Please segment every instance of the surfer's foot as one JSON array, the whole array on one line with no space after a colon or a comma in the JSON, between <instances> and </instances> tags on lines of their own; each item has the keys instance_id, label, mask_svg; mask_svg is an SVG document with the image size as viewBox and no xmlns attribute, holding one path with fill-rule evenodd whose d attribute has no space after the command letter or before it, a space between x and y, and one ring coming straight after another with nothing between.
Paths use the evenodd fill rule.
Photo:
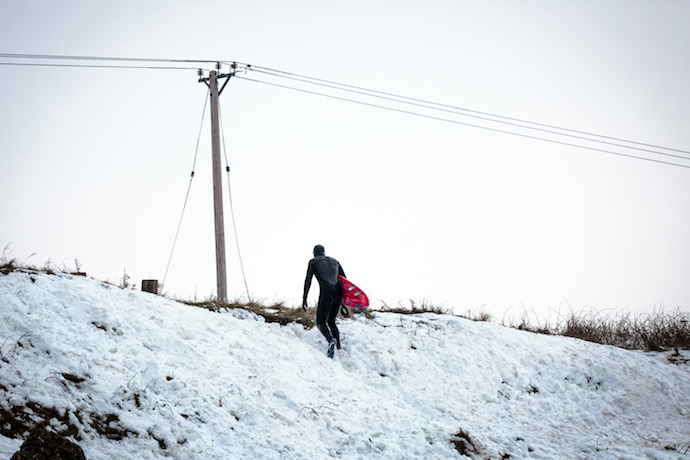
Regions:
<instances>
[{"instance_id":1,"label":"surfer's foot","mask_svg":"<svg viewBox=\"0 0 690 460\"><path fill-rule=\"evenodd\" d=\"M336 348L337 343L336 339L331 339L328 350L327 354L328 358L333 358L334 356L335 346Z\"/></svg>"}]
</instances>

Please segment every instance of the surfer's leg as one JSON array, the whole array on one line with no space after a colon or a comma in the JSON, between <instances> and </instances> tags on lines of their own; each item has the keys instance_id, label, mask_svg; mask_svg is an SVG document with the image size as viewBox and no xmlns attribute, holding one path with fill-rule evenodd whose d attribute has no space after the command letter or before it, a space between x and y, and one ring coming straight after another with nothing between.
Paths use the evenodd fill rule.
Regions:
<instances>
[{"instance_id":1,"label":"surfer's leg","mask_svg":"<svg viewBox=\"0 0 690 460\"><path fill-rule=\"evenodd\" d=\"M333 337L337 342L337 348L340 349L341 348L339 331L336 324L336 319L338 314L340 310L341 298L340 293L336 292L334 296L330 300L330 305L328 319L328 326Z\"/></svg>"},{"instance_id":2,"label":"surfer's leg","mask_svg":"<svg viewBox=\"0 0 690 460\"><path fill-rule=\"evenodd\" d=\"M320 292L318 304L317 309L316 319L317 327L322 334L323 334L329 344L332 338L332 336L328 326L326 324L328 320L329 314L328 306L326 301L326 297L323 292Z\"/></svg>"}]
</instances>

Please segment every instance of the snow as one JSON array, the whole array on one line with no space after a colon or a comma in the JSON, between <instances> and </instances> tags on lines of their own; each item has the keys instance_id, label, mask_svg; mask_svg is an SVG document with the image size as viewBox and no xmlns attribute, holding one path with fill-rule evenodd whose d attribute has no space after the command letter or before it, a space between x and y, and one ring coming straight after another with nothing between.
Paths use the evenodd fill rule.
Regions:
<instances>
[{"instance_id":1,"label":"snow","mask_svg":"<svg viewBox=\"0 0 690 460\"><path fill-rule=\"evenodd\" d=\"M479 452L466 454L474 458L587 459L685 459L679 449L690 441L690 369L669 363L665 356L602 346L570 338L543 335L437 314L405 315L378 312L374 319L340 321L343 345L332 361L325 356L326 343L318 331L295 324L281 326L242 310L215 313L142 292L125 290L84 277L16 271L0 278L0 410L32 402L55 410L80 429L78 443L90 460L121 458L229 459L234 458L345 458L436 459L463 458L452 442L461 430L470 435ZM119 441L99 435L89 422L99 419L130 435ZM10 458L23 441L0 436L0 458ZM54 419L50 425L59 431L64 422Z\"/></svg>"}]
</instances>

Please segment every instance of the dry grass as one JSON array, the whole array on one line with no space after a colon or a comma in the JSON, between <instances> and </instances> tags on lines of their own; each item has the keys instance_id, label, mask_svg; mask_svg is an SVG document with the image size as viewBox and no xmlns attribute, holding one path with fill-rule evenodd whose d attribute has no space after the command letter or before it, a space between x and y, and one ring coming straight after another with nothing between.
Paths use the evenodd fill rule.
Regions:
<instances>
[{"instance_id":1,"label":"dry grass","mask_svg":"<svg viewBox=\"0 0 690 460\"><path fill-rule=\"evenodd\" d=\"M476 310L469 309L463 313L458 315L463 318L478 322L490 322L494 320L491 314L480 309Z\"/></svg>"},{"instance_id":2,"label":"dry grass","mask_svg":"<svg viewBox=\"0 0 690 460\"><path fill-rule=\"evenodd\" d=\"M392 307L384 303L382 307L376 311L388 313L407 314L434 313L443 315L452 314L452 309L449 309L433 305L425 299L423 299L418 303L414 300L410 299L409 302L409 306L405 306L402 302L399 302L397 307Z\"/></svg>"},{"instance_id":3,"label":"dry grass","mask_svg":"<svg viewBox=\"0 0 690 460\"><path fill-rule=\"evenodd\" d=\"M305 311L300 308L287 307L281 302L272 303L268 305L260 301L243 302L237 299L228 302L224 302L216 300L208 300L200 302L184 301L180 301L188 305L210 310L216 312L227 311L233 309L241 309L255 314L264 318L268 322L274 322L283 325L294 322L301 324L308 328L314 327L315 317L315 308L310 308Z\"/></svg>"},{"instance_id":4,"label":"dry grass","mask_svg":"<svg viewBox=\"0 0 690 460\"><path fill-rule=\"evenodd\" d=\"M661 351L679 349L690 349L690 313L683 312L678 308L670 312L660 310L634 315L628 312L609 314L590 308L576 312L571 310L567 315L559 316L558 320L541 322L535 316L524 313L519 322L503 320L502 325L538 333L567 336L606 345L611 345L627 349L639 349L647 351Z\"/></svg>"},{"instance_id":5,"label":"dry grass","mask_svg":"<svg viewBox=\"0 0 690 460\"><path fill-rule=\"evenodd\" d=\"M409 306L403 305L401 301L397 307L391 307L384 303L382 308L376 310L380 312L403 314L410 315L414 314L431 313L443 315L452 315L479 322L490 322L493 320L492 315L480 309L475 310L469 309L460 314L455 314L453 308L449 308L433 305L428 301L424 299L419 302L413 300L409 300Z\"/></svg>"},{"instance_id":6,"label":"dry grass","mask_svg":"<svg viewBox=\"0 0 690 460\"><path fill-rule=\"evenodd\" d=\"M70 268L64 261L61 267L56 265L50 258L40 267L25 262L35 254L31 255L21 262L11 256L11 244L7 244L4 248L0 260L0 274L7 275L15 271L26 271L41 272L49 274L54 274L58 273L82 276L86 276L86 273L81 271L82 266L78 259L74 258L74 269Z\"/></svg>"},{"instance_id":7,"label":"dry grass","mask_svg":"<svg viewBox=\"0 0 690 460\"><path fill-rule=\"evenodd\" d=\"M301 308L296 308L287 306L282 302L275 302L266 304L264 300L254 300L251 302L244 302L238 299L228 302L220 302L216 300L209 300L201 302L181 301L183 303L217 312L233 309L241 309L255 314L262 317L268 322L278 323L284 325L291 323L297 323L302 325L307 328L315 327L316 307L310 307L305 311ZM350 309L350 314L349 318L354 319L361 314L360 310ZM369 309L363 315L369 319L375 317Z\"/></svg>"}]
</instances>

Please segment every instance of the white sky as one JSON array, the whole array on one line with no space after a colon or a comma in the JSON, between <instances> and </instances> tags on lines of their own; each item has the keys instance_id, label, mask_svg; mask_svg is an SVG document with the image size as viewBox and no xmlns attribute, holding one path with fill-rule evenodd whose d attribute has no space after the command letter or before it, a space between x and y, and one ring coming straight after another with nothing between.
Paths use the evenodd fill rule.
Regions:
<instances>
[{"instance_id":1,"label":"white sky","mask_svg":"<svg viewBox=\"0 0 690 460\"><path fill-rule=\"evenodd\" d=\"M482 307L500 317L503 311L597 308L639 310L690 308L690 170L446 123L232 79L221 97L226 143L231 163L235 212L248 284L253 296L298 305L311 248L318 243L341 262L349 277L368 292L375 305L412 299L461 310ZM0 0L0 53L232 60L496 114L690 151L690 91L690 4L683 1L544 1L504 2L430 1L278 2L49 2ZM0 66L0 245L11 243L12 256L40 266L47 260L72 267L76 257L91 276L118 282L125 270L133 279L163 278L191 171L206 89L193 71L129 70ZM206 117L189 203L164 291L174 296L206 298L215 292L215 271L210 168L210 128ZM230 297L244 293L230 219L226 221ZM687 166L690 161L654 156Z\"/></svg>"}]
</instances>

